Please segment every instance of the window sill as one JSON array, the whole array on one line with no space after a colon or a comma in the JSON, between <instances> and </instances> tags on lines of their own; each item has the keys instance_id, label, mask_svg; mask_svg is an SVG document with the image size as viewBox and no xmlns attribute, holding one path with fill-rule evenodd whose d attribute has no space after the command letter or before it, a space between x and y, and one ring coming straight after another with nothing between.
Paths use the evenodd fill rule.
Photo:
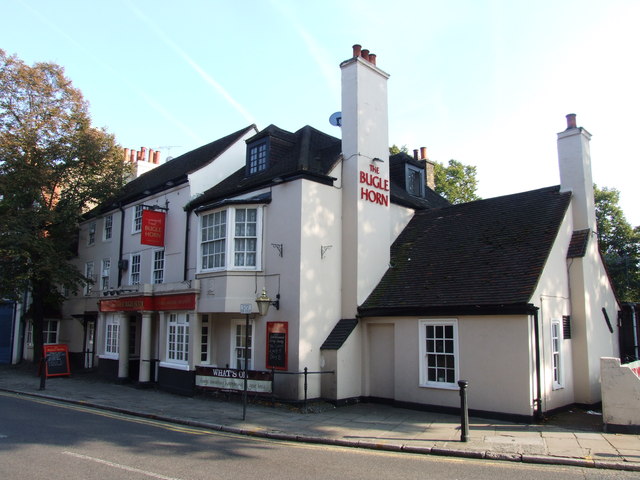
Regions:
<instances>
[{"instance_id":1,"label":"window sill","mask_svg":"<svg viewBox=\"0 0 640 480\"><path fill-rule=\"evenodd\" d=\"M189 371L190 369L189 365L185 363L176 363L164 362L160 362L159 365L160 367L165 368L175 369L176 370Z\"/></svg>"},{"instance_id":2,"label":"window sill","mask_svg":"<svg viewBox=\"0 0 640 480\"><path fill-rule=\"evenodd\" d=\"M115 354L103 354L98 356L99 359L115 360L119 360L119 355Z\"/></svg>"},{"instance_id":3,"label":"window sill","mask_svg":"<svg viewBox=\"0 0 640 480\"><path fill-rule=\"evenodd\" d=\"M419 384L420 389L421 388L426 388L442 390L459 390L459 386L457 384L441 383L428 383L426 384Z\"/></svg>"}]
</instances>

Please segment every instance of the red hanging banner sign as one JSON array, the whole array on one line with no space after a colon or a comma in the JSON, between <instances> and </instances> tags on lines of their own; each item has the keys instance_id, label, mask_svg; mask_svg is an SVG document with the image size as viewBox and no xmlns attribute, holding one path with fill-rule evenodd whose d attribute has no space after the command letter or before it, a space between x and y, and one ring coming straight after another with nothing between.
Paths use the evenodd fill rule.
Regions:
<instances>
[{"instance_id":1,"label":"red hanging banner sign","mask_svg":"<svg viewBox=\"0 0 640 480\"><path fill-rule=\"evenodd\" d=\"M164 246L165 214L164 212L159 212L152 210L145 209L142 213L141 244L155 246Z\"/></svg>"}]
</instances>

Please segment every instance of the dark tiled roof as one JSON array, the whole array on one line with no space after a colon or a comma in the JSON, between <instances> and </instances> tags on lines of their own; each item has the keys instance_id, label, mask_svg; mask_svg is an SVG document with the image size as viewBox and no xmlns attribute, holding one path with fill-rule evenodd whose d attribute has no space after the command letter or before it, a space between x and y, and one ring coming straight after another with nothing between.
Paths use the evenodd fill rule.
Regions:
<instances>
[{"instance_id":1,"label":"dark tiled roof","mask_svg":"<svg viewBox=\"0 0 640 480\"><path fill-rule=\"evenodd\" d=\"M574 231L570 242L567 254L567 258L575 258L584 257L588 243L590 234L590 229L583 229L585 230Z\"/></svg>"},{"instance_id":2,"label":"dark tiled roof","mask_svg":"<svg viewBox=\"0 0 640 480\"><path fill-rule=\"evenodd\" d=\"M119 193L105 204L104 210L110 210L113 204L118 203L125 204L133 202L150 194L145 192L156 193L187 181L187 175L201 168L214 160L242 137L252 130L257 130L254 124L245 128L205 145L184 154L158 166L126 184Z\"/></svg>"},{"instance_id":3,"label":"dark tiled roof","mask_svg":"<svg viewBox=\"0 0 640 480\"><path fill-rule=\"evenodd\" d=\"M467 312L482 308L504 311L509 308L519 311L530 308L530 301L570 201L570 192L560 193L558 186L435 209L418 211L394 243L391 250L391 266L377 287L360 308L361 315L417 314L442 313L455 310Z\"/></svg>"},{"instance_id":4,"label":"dark tiled roof","mask_svg":"<svg viewBox=\"0 0 640 480\"><path fill-rule=\"evenodd\" d=\"M294 133L288 132L273 125L271 125L247 141L247 145L268 136L270 142L268 168L256 174L248 175L244 166L233 174L191 202L186 208L192 209L219 201L228 196L236 195L272 184L276 178L281 181L304 176L315 179L320 182L331 184L334 180L327 175L339 159L341 154L341 140L319 131L309 126L304 127Z\"/></svg>"},{"instance_id":5,"label":"dark tiled roof","mask_svg":"<svg viewBox=\"0 0 640 480\"><path fill-rule=\"evenodd\" d=\"M339 349L344 343L355 328L358 322L358 319L341 319L336 325L323 344L319 349L334 350Z\"/></svg>"}]
</instances>

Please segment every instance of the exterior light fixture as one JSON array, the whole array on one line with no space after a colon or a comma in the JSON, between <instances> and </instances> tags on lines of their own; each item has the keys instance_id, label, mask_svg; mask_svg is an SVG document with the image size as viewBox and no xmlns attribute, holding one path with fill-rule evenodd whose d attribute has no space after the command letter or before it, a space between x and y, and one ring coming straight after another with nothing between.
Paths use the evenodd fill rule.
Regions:
<instances>
[{"instance_id":1,"label":"exterior light fixture","mask_svg":"<svg viewBox=\"0 0 640 480\"><path fill-rule=\"evenodd\" d=\"M275 295L277 300L273 301L266 295L266 288L263 288L262 294L256 299L256 303L258 307L259 314L264 317L268 312L270 305L273 305L279 311L279 306L280 294Z\"/></svg>"}]
</instances>

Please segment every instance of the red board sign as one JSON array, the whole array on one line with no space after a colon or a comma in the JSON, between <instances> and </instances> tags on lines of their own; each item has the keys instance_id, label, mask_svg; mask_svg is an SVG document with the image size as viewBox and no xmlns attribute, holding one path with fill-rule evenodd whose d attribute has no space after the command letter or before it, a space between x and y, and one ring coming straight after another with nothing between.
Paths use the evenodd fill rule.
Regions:
<instances>
[{"instance_id":1,"label":"red board sign","mask_svg":"<svg viewBox=\"0 0 640 480\"><path fill-rule=\"evenodd\" d=\"M45 361L45 372L47 377L58 376L65 376L70 374L68 351L67 345L61 344L55 344L51 345L43 345L43 353Z\"/></svg>"},{"instance_id":2,"label":"red board sign","mask_svg":"<svg viewBox=\"0 0 640 480\"><path fill-rule=\"evenodd\" d=\"M152 210L145 209L142 213L141 240L141 244L155 246L164 246L165 216L166 216L164 212L159 212Z\"/></svg>"},{"instance_id":3,"label":"red board sign","mask_svg":"<svg viewBox=\"0 0 640 480\"><path fill-rule=\"evenodd\" d=\"M196 304L196 296L192 293L187 294L148 296L142 296L100 300L99 307L100 312L137 311L158 311L181 310L195 310Z\"/></svg>"},{"instance_id":4,"label":"red board sign","mask_svg":"<svg viewBox=\"0 0 640 480\"><path fill-rule=\"evenodd\" d=\"M281 370L288 370L288 322L267 322L267 338L266 367L270 369Z\"/></svg>"}]
</instances>

